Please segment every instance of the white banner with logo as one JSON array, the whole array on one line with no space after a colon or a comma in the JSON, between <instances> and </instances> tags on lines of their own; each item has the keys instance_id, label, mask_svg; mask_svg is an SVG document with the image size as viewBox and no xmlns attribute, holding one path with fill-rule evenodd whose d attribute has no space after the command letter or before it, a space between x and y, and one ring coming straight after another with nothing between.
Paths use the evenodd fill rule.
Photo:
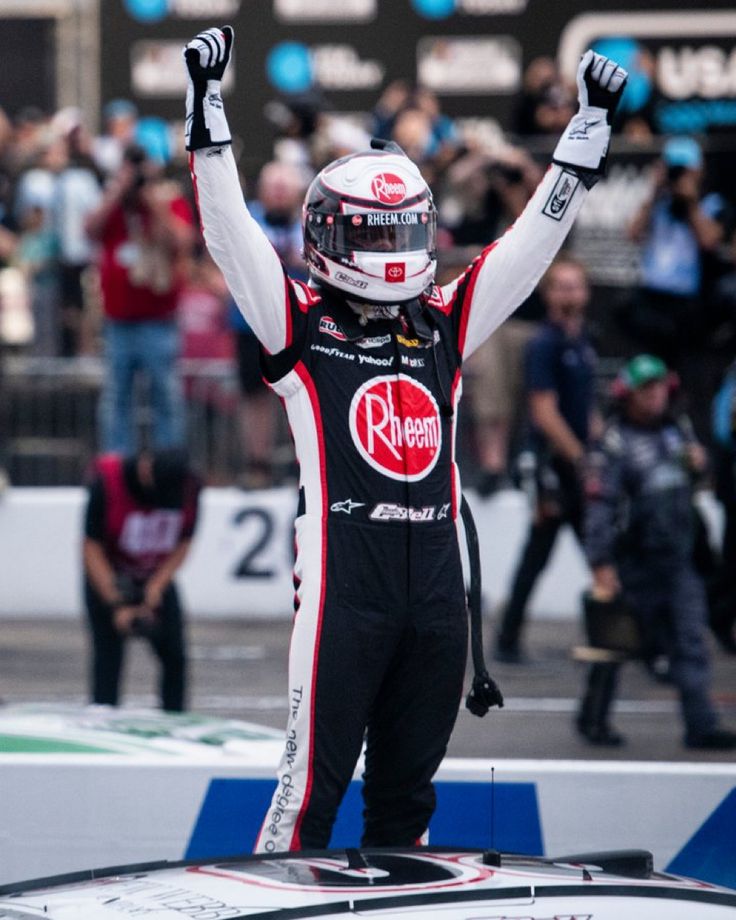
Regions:
<instances>
[{"instance_id":1,"label":"white banner with logo","mask_svg":"<svg viewBox=\"0 0 736 920\"><path fill-rule=\"evenodd\" d=\"M296 490L289 488L248 492L232 488L210 488L203 491L199 522L190 554L178 576L188 611L195 616L289 617L293 611L293 524L297 501ZM78 616L82 609L81 580L81 546L86 492L78 488L10 488L0 502L0 616ZM485 602L488 611L504 600L528 528L529 511L523 493L507 490L481 501L470 491L468 495L480 537ZM577 617L580 593L588 583L588 570L573 534L567 527L561 534L549 564L538 583L530 604L533 616ZM378 503L375 520L390 521L424 511ZM711 496L703 496L703 508L716 533L719 527L720 512ZM347 498L340 510L348 515L356 505Z\"/></svg>"}]
</instances>

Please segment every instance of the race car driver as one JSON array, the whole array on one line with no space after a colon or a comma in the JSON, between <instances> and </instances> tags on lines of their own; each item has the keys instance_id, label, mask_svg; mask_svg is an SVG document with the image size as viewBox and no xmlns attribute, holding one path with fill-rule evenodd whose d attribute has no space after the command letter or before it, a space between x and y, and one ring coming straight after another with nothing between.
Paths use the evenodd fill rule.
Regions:
<instances>
[{"instance_id":1,"label":"race car driver","mask_svg":"<svg viewBox=\"0 0 736 920\"><path fill-rule=\"evenodd\" d=\"M304 245L311 283L291 281L243 202L219 86L232 49L233 30L228 26L200 33L183 51L189 75L186 141L206 242L243 314L261 342L263 374L285 404L300 465L300 496L296 528L296 613L289 657L289 717L276 790L256 843L259 853L327 847L338 807L352 776L365 737L363 846L410 845L425 839L435 802L431 780L445 752L461 699L467 640L465 597L456 525L460 491L454 445L462 362L528 296L563 242L587 192L604 170L613 114L627 76L616 63L587 51L577 73L580 107L554 151L554 162L513 229L483 251L461 276L443 287L436 286L436 214L431 193L417 168L396 145L385 142L327 165L312 182L303 207Z\"/></svg>"}]
</instances>

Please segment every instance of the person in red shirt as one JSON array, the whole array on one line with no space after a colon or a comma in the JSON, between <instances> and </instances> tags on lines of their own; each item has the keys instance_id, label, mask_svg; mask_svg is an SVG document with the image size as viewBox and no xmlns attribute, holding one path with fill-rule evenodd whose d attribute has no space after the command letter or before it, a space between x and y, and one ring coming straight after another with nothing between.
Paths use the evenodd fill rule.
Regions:
<instances>
[{"instance_id":1,"label":"person in red shirt","mask_svg":"<svg viewBox=\"0 0 736 920\"><path fill-rule=\"evenodd\" d=\"M91 677L91 697L95 704L118 705L125 639L131 636L147 638L162 665L160 692L162 709L181 712L185 707L185 645L182 608L173 578L189 549L196 522L200 484L180 451L170 450L150 454L146 452L127 458L115 453L100 456L94 464L86 513L83 548L85 601L92 634L93 654Z\"/></svg>"},{"instance_id":2,"label":"person in red shirt","mask_svg":"<svg viewBox=\"0 0 736 920\"><path fill-rule=\"evenodd\" d=\"M100 243L99 269L105 322L104 337L106 376L100 405L101 449L129 454L137 450L134 421L133 385L136 372L144 371L148 380L153 418L151 440L155 449L181 446L184 436L184 416L183 399L175 362L179 354L179 335L175 315L186 260L194 243L195 234L191 208L174 183L163 180L156 165L139 146L127 148L121 168L109 182L100 205L89 215L85 226L90 237Z\"/></svg>"}]
</instances>

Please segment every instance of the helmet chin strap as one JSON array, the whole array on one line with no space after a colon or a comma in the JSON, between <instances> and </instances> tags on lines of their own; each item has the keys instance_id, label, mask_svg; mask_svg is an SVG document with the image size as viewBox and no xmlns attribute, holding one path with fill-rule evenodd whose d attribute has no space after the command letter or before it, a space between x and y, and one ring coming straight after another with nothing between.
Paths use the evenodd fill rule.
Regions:
<instances>
[{"instance_id":1,"label":"helmet chin strap","mask_svg":"<svg viewBox=\"0 0 736 920\"><path fill-rule=\"evenodd\" d=\"M386 304L359 302L348 300L349 307L358 315L360 325L365 325L369 320L390 319L396 318L399 314L400 310L400 305L396 304Z\"/></svg>"}]
</instances>

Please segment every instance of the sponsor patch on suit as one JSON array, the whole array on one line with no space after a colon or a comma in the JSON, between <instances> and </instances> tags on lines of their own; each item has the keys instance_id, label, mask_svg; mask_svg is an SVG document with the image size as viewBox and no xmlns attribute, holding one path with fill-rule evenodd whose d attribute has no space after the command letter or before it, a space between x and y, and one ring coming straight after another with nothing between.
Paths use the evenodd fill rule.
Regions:
<instances>
[{"instance_id":1,"label":"sponsor patch on suit","mask_svg":"<svg viewBox=\"0 0 736 920\"><path fill-rule=\"evenodd\" d=\"M542 211L543 214L559 222L564 215L570 203L579 184L580 180L574 173L563 170L558 178L548 199Z\"/></svg>"}]
</instances>

